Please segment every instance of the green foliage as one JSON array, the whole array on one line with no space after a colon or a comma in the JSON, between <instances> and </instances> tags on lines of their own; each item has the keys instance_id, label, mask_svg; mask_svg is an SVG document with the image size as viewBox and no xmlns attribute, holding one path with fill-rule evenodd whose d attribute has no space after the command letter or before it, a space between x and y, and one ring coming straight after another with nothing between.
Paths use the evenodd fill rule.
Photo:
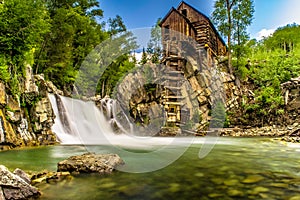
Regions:
<instances>
[{"instance_id":1,"label":"green foliage","mask_svg":"<svg viewBox=\"0 0 300 200\"><path fill-rule=\"evenodd\" d=\"M107 95L111 96L113 93L116 86L128 72L135 68L135 63L129 60L129 58L128 54L123 54L117 58L112 61L104 70L104 71L99 80L99 84L98 84L96 93L101 95L103 97ZM127 48L132 49L135 47L135 43L128 43L127 36L124 39L123 44L128 46L127 47ZM131 37L131 34L129 34L128 37Z\"/></svg>"},{"instance_id":2,"label":"green foliage","mask_svg":"<svg viewBox=\"0 0 300 200\"><path fill-rule=\"evenodd\" d=\"M146 50L145 52L145 48L143 48L142 55L142 59L141 57L140 64L142 65L146 64L148 60Z\"/></svg>"},{"instance_id":3,"label":"green foliage","mask_svg":"<svg viewBox=\"0 0 300 200\"><path fill-rule=\"evenodd\" d=\"M6 84L10 79L10 75L8 69L8 67L4 58L0 57L0 80L4 81Z\"/></svg>"},{"instance_id":4,"label":"green foliage","mask_svg":"<svg viewBox=\"0 0 300 200\"><path fill-rule=\"evenodd\" d=\"M103 40L109 36L102 29L101 25L96 22L95 17L101 17L102 15L101 9L99 9L99 4L95 1L83 0L81 1L72 1L48 2L48 7L51 14L51 34L45 35L45 40L43 43L43 48L37 52L37 61L35 67L36 73L44 73L46 78L52 80L55 84L61 88L73 84L77 74L77 72L86 56Z\"/></svg>"},{"instance_id":5,"label":"green foliage","mask_svg":"<svg viewBox=\"0 0 300 200\"><path fill-rule=\"evenodd\" d=\"M281 49L287 53L288 53L294 50L299 45L300 41L299 33L300 29L300 26L294 23L295 24L289 24L283 27L278 28L272 36L272 37L267 38L263 41L265 45L265 46L268 50L272 50Z\"/></svg>"},{"instance_id":6,"label":"green foliage","mask_svg":"<svg viewBox=\"0 0 300 200\"><path fill-rule=\"evenodd\" d=\"M228 46L230 46L231 42L239 44L243 43L247 41L248 35L246 31L247 27L251 24L253 19L254 9L253 0L216 0L214 6L214 10L212 14L212 18L214 22L217 26L221 34L228 39Z\"/></svg>"},{"instance_id":7,"label":"green foliage","mask_svg":"<svg viewBox=\"0 0 300 200\"><path fill-rule=\"evenodd\" d=\"M11 70L13 74L20 72L24 66L24 62L27 60L25 54L29 52L34 48L39 48L40 44L41 44L43 39L43 35L49 31L49 17L44 4L42 0L30 0L26 1L20 0L6 0L3 4L0 14L0 41L1 45L0 50L0 54L6 57L8 63L10 63Z\"/></svg>"},{"instance_id":8,"label":"green foliage","mask_svg":"<svg viewBox=\"0 0 300 200\"><path fill-rule=\"evenodd\" d=\"M143 67L144 75L144 77L146 81L146 84L152 83L154 78L154 74L152 73L154 73L152 69L149 65L145 65L141 67Z\"/></svg>"},{"instance_id":9,"label":"green foliage","mask_svg":"<svg viewBox=\"0 0 300 200\"><path fill-rule=\"evenodd\" d=\"M224 127L224 123L226 118L226 112L225 107L223 103L219 101L217 101L214 105L212 109L211 116L212 116L212 120L210 122L210 127L213 128L222 128Z\"/></svg>"},{"instance_id":10,"label":"green foliage","mask_svg":"<svg viewBox=\"0 0 300 200\"><path fill-rule=\"evenodd\" d=\"M108 31L110 35L115 35L119 33L125 32L127 29L122 19L118 14L115 18L110 18L108 19L109 31Z\"/></svg>"},{"instance_id":11,"label":"green foliage","mask_svg":"<svg viewBox=\"0 0 300 200\"><path fill-rule=\"evenodd\" d=\"M24 80L25 70L25 66L28 64L32 66L35 73L43 73L46 79L50 80L61 89L65 89L70 90L73 86L75 80L79 80L81 90L90 90L90 85L95 86L92 90L96 91L97 83L100 87L99 92L109 95L116 84L128 71L134 67L134 63L129 62L128 54L131 50L136 48L132 34L126 31L126 27L121 17L117 15L114 19L110 18L108 21L109 31L103 29L105 23L99 23L103 16L103 12L100 8L100 3L96 0L39 0L6 0L0 4L0 79L9 84L12 94L19 95L19 83ZM107 45L99 51L95 51L91 53L98 45L107 40L114 41L114 47ZM88 67L82 65L86 59L85 65L92 65ZM104 73L98 84L98 78ZM123 36L115 36L124 32ZM102 91L102 84L104 83L104 91ZM119 54L118 59L113 55ZM87 68L84 70L79 70L83 67ZM101 71L103 67L105 70Z\"/></svg>"},{"instance_id":12,"label":"green foliage","mask_svg":"<svg viewBox=\"0 0 300 200\"><path fill-rule=\"evenodd\" d=\"M152 63L159 63L162 52L161 37L161 29L159 25L161 21L161 18L159 18L156 23L155 26L152 27L151 32L151 36L150 40L147 45L147 53L149 54L151 58L150 59Z\"/></svg>"},{"instance_id":13,"label":"green foliage","mask_svg":"<svg viewBox=\"0 0 300 200\"><path fill-rule=\"evenodd\" d=\"M18 76L16 75L10 80L9 84L10 82L10 88L12 95L16 96L20 96L20 84L18 78Z\"/></svg>"},{"instance_id":14,"label":"green foliage","mask_svg":"<svg viewBox=\"0 0 300 200\"><path fill-rule=\"evenodd\" d=\"M97 93L104 97L106 95L111 95L118 81L129 71L135 66L135 62L130 62L129 56L128 56L131 51L136 48L136 43L132 33L130 32L125 32L109 39L104 41L99 45L90 53L83 62L77 76L76 82L76 86L80 95L91 96L95 95Z\"/></svg>"},{"instance_id":15,"label":"green foliage","mask_svg":"<svg viewBox=\"0 0 300 200\"><path fill-rule=\"evenodd\" d=\"M195 111L193 115L191 120L195 123L200 123L202 120L202 115L200 114L198 109L196 110Z\"/></svg>"},{"instance_id":16,"label":"green foliage","mask_svg":"<svg viewBox=\"0 0 300 200\"><path fill-rule=\"evenodd\" d=\"M232 72L231 61L231 50L233 49L238 60L241 58L244 50L244 44L248 41L249 35L247 32L247 27L251 24L253 19L254 9L253 0L216 0L214 4L214 10L212 14L212 18L217 27L219 31L223 36L227 38L228 52L229 59L228 61L228 65L230 72Z\"/></svg>"},{"instance_id":17,"label":"green foliage","mask_svg":"<svg viewBox=\"0 0 300 200\"><path fill-rule=\"evenodd\" d=\"M254 40L247 42L244 46L246 50L239 62L239 64L235 63L238 69L239 74L242 79L251 83L251 85L254 95L254 99L251 100L247 99L243 105L245 113L245 117L260 118L263 124L264 121L272 116L276 116L284 114L286 112L282 109L284 103L281 88L281 84L288 81L292 78L300 76L300 45L299 26L294 24L283 27L276 30L273 35L258 42Z\"/></svg>"}]
</instances>

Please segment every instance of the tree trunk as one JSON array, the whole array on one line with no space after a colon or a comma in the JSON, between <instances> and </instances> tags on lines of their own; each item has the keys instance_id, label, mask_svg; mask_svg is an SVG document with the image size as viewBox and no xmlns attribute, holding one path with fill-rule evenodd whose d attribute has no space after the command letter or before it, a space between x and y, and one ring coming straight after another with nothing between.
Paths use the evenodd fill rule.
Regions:
<instances>
[{"instance_id":1,"label":"tree trunk","mask_svg":"<svg viewBox=\"0 0 300 200\"><path fill-rule=\"evenodd\" d=\"M228 33L227 37L228 41L227 40L228 50L228 65L229 73L232 74L233 74L233 72L231 62L232 57L231 52L231 36L232 28L231 11L231 5L229 0L226 0L227 11L228 19Z\"/></svg>"}]
</instances>

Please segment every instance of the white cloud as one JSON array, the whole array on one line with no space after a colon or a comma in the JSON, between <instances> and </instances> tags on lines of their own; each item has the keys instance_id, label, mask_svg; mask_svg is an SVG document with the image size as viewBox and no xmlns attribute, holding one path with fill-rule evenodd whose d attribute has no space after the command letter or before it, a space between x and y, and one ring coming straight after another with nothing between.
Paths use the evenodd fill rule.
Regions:
<instances>
[{"instance_id":1,"label":"white cloud","mask_svg":"<svg viewBox=\"0 0 300 200\"><path fill-rule=\"evenodd\" d=\"M131 55L132 56L134 57L134 55L138 64L142 59L143 52L132 52Z\"/></svg>"},{"instance_id":2,"label":"white cloud","mask_svg":"<svg viewBox=\"0 0 300 200\"><path fill-rule=\"evenodd\" d=\"M257 33L255 38L258 40L260 40L264 38L265 37L267 37L271 35L275 32L275 29L263 29Z\"/></svg>"}]
</instances>

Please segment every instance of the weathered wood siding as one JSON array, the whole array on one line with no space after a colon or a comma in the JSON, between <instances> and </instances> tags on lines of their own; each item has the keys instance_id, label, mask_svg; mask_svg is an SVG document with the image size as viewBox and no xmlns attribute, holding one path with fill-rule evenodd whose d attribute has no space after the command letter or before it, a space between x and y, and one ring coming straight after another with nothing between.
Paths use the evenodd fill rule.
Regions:
<instances>
[{"instance_id":1,"label":"weathered wood siding","mask_svg":"<svg viewBox=\"0 0 300 200\"><path fill-rule=\"evenodd\" d=\"M193 25L189 24L187 20L175 10L172 10L167 19L162 23L163 32L163 36L169 36L169 39L183 39L181 38L176 38L181 35L181 37L188 36L195 38L196 34L195 29L191 26ZM165 30L168 29L170 30ZM180 33L182 34L177 34Z\"/></svg>"},{"instance_id":2,"label":"weathered wood siding","mask_svg":"<svg viewBox=\"0 0 300 200\"><path fill-rule=\"evenodd\" d=\"M215 28L209 19L209 18L204 15L186 3L182 2L177 9L173 8L163 20L161 26L163 28L162 35L164 41L173 40L182 40L184 36L189 36L197 41L200 47L205 48L209 47L211 52L217 56L221 56L226 55L227 51L226 50L226 46ZM180 32L182 35L179 34L175 32Z\"/></svg>"}]
</instances>

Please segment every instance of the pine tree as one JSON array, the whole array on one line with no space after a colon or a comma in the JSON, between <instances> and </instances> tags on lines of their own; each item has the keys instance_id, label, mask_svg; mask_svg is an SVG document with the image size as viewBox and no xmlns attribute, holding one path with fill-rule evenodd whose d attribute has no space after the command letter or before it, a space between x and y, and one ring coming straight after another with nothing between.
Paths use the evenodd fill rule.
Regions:
<instances>
[{"instance_id":1,"label":"pine tree","mask_svg":"<svg viewBox=\"0 0 300 200\"><path fill-rule=\"evenodd\" d=\"M142 65L146 64L148 60L146 50L145 52L145 48L143 48L142 55L142 57L140 63Z\"/></svg>"}]
</instances>

